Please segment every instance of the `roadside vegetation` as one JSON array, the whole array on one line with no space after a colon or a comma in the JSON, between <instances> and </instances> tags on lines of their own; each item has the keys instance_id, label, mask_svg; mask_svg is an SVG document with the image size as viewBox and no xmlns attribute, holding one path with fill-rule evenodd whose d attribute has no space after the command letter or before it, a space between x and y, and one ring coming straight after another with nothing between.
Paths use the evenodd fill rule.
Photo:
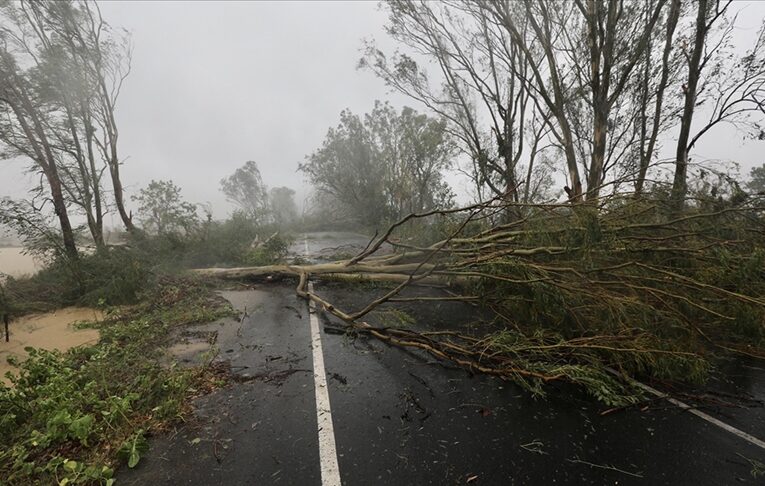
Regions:
<instances>
[{"instance_id":1,"label":"roadside vegetation","mask_svg":"<svg viewBox=\"0 0 765 486\"><path fill-rule=\"evenodd\" d=\"M147 451L147 436L185 418L189 398L226 382L210 365L214 356L198 367L181 369L167 359L167 349L182 326L210 322L234 313L228 304L214 293L216 283L184 275L187 268L209 265L258 265L284 262L290 240L277 225L257 223L239 213L224 221L205 220L181 211L187 206L175 190L163 191L179 197L162 198L162 206L169 214L160 214L162 233L142 222L143 229L125 235L123 243L82 254L74 261L41 240L31 241L27 249L48 260L46 267L29 278L7 278L1 285L0 314L8 313L12 318L72 305L100 308L106 314L101 322L80 324L97 328L101 334L98 344L74 348L64 353L28 348L29 358L20 363L8 386L0 385L0 475L7 484L112 484L115 469L122 466L134 467ZM153 207L158 196L152 191L143 191L143 203ZM172 183L162 184L166 190Z\"/></svg>"},{"instance_id":2,"label":"roadside vegetation","mask_svg":"<svg viewBox=\"0 0 765 486\"><path fill-rule=\"evenodd\" d=\"M63 353L32 349L9 387L0 385L0 479L11 484L113 484L115 467L136 465L146 450L146 437L185 416L188 398L221 383L211 367L181 369L162 360L177 328L230 315L231 308L213 294L218 279L254 279L286 274L297 282L297 293L346 324L345 331L420 351L471 370L511 380L540 397L557 381L577 386L608 406L630 406L642 398L634 379L703 383L721 356L765 359L765 166L753 168L748 179L738 173L736 164L701 160L696 147L726 126L752 144L765 140L765 28L759 30L751 44L734 48L737 16L732 2L671 0L620 2L475 1L387 1L387 31L401 49L387 53L369 40L359 64L418 106L398 108L377 100L363 116L344 109L322 143L298 167L315 188L309 213L300 217L291 187L266 187L257 162L248 161L220 181L220 189L235 210L216 220L211 207L194 201L173 180L154 180L127 195L121 183L126 167L115 114L133 55L129 35L106 24L93 1L0 1L0 159L24 159L39 181L24 200L0 199L0 224L47 265L31 278L5 278L0 285L0 319L78 304L102 309L107 317L98 324L100 342ZM293 231L361 228L375 236L361 252L341 248L337 261L317 264L287 259ZM427 306L440 300L472 305L477 323L469 329L429 328L396 306L400 301ZM307 289L308 278L341 280L349 287L374 286L380 297L346 310ZM107 241L104 220L109 213L119 216L119 241ZM470 186L458 195L447 179L459 171ZM414 285L431 287L414 298L405 292Z\"/></svg>"},{"instance_id":3,"label":"roadside vegetation","mask_svg":"<svg viewBox=\"0 0 765 486\"><path fill-rule=\"evenodd\" d=\"M187 411L187 399L207 387L216 386L220 382L208 368L181 368L161 364L174 328L191 324L208 322L232 314L231 307L214 294L210 285L194 279L164 276L158 279L149 289L138 292L133 307L108 307L103 322L82 324L96 327L100 332L99 344L74 348L66 353L30 349L29 358L19 364L19 375L12 375L10 387L0 385L0 474L8 485L47 484L112 484L115 470L121 463L133 467L147 451L147 437L171 423L182 420Z\"/></svg>"}]
</instances>

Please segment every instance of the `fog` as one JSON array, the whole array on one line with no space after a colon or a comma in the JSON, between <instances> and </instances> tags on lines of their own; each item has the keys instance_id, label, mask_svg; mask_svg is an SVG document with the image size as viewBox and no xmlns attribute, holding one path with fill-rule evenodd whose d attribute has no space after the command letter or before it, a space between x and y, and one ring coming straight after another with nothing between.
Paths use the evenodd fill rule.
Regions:
<instances>
[{"instance_id":1,"label":"fog","mask_svg":"<svg viewBox=\"0 0 765 486\"><path fill-rule=\"evenodd\" d=\"M386 13L374 2L103 2L100 6L108 23L131 31L134 45L132 67L117 108L121 155L124 159L123 178L128 196L153 179L172 179L182 188L184 197L195 203L210 203L216 217L225 217L233 208L219 191L218 181L248 160L257 161L267 186L287 186L296 190L299 206L309 189L297 167L304 157L320 146L328 128L338 123L340 111L346 108L360 114L371 110L375 99L388 100L398 107L408 104L423 111L423 107L386 87L373 73L356 69L363 38L374 38L383 49L391 53L399 46L385 34ZM719 127L699 144L693 155L698 159L734 160L741 164L743 174L763 162L762 144L743 140L732 127ZM23 174L27 161L4 161L0 167L0 196L23 197L39 176ZM748 44L765 14L765 2L739 2L736 6L741 12L735 37L743 45ZM467 182L452 174L448 179L461 200L467 198ZM113 213L107 217L107 225L119 225Z\"/></svg>"},{"instance_id":2,"label":"fog","mask_svg":"<svg viewBox=\"0 0 765 486\"><path fill-rule=\"evenodd\" d=\"M374 37L385 41L383 26L386 16L374 2L104 2L100 5L104 18L113 26L130 30L134 45L132 70L126 82L117 109L121 148L125 163L122 174L129 195L153 179L174 179L190 202L210 202L217 217L225 217L231 208L219 190L218 181L248 160L257 161L267 186L287 186L297 190L298 204L306 192L302 174L296 173L299 162L322 143L328 127L337 123L342 108L361 113L371 110L375 99L388 99L400 105L406 100L392 93L371 73L356 70L362 38ZM26 161L2 163L0 196L22 197L37 177L26 176L23 183L17 179Z\"/></svg>"}]
</instances>

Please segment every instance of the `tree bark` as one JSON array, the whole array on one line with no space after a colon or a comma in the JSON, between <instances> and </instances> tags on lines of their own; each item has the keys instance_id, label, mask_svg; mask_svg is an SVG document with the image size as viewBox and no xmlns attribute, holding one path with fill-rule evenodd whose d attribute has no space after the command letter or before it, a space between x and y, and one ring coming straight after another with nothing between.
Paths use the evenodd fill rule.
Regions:
<instances>
[{"instance_id":1,"label":"tree bark","mask_svg":"<svg viewBox=\"0 0 765 486\"><path fill-rule=\"evenodd\" d=\"M684 87L685 95L683 112L677 144L676 153L675 169L671 194L671 205L675 210L683 209L685 197L687 193L687 172L689 157L689 137L695 109L701 62L704 51L708 28L707 22L708 0L698 0L698 5L693 50L688 61L688 81Z\"/></svg>"},{"instance_id":2,"label":"tree bark","mask_svg":"<svg viewBox=\"0 0 765 486\"><path fill-rule=\"evenodd\" d=\"M660 81L657 87L656 98L651 134L648 143L647 148L641 152L640 166L635 187L636 196L642 194L648 169L650 165L658 135L661 119L664 95L668 81L670 68L669 63L669 59L672 49L672 45L674 34L679 18L681 6L681 0L672 0L669 15L667 20L666 37L662 59L662 69ZM647 63L646 70L650 67L650 58ZM646 101L647 99L647 86L646 88Z\"/></svg>"}]
</instances>

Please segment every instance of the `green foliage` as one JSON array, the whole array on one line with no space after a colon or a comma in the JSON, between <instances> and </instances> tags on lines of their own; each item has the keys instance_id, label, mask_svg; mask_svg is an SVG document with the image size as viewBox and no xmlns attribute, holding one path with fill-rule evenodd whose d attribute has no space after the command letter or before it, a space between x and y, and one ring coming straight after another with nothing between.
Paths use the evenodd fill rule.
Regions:
<instances>
[{"instance_id":1,"label":"green foliage","mask_svg":"<svg viewBox=\"0 0 765 486\"><path fill-rule=\"evenodd\" d=\"M243 166L237 169L232 175L220 180L221 190L229 201L233 203L250 219L261 224L267 221L269 208L269 194L262 178L256 162L248 160Z\"/></svg>"},{"instance_id":2,"label":"green foliage","mask_svg":"<svg viewBox=\"0 0 765 486\"><path fill-rule=\"evenodd\" d=\"M750 175L750 180L747 184L747 188L752 192L761 194L765 194L765 163L759 167L752 168Z\"/></svg>"},{"instance_id":3,"label":"green foliage","mask_svg":"<svg viewBox=\"0 0 765 486\"><path fill-rule=\"evenodd\" d=\"M9 301L13 307L12 313L18 315L30 312L47 310L68 305L118 305L135 303L141 291L146 288L152 277L152 262L146 255L132 249L117 246L105 248L92 254L82 254L79 260L75 263L66 258L58 258L30 278L20 279L9 278L5 285Z\"/></svg>"},{"instance_id":4,"label":"green foliage","mask_svg":"<svg viewBox=\"0 0 765 486\"><path fill-rule=\"evenodd\" d=\"M16 201L3 197L0 201L0 227L8 228L21 237L26 252L30 253L41 259L62 258L66 256L60 231L54 228L51 217L47 216L32 204L27 201Z\"/></svg>"},{"instance_id":5,"label":"green foliage","mask_svg":"<svg viewBox=\"0 0 765 486\"><path fill-rule=\"evenodd\" d=\"M449 165L453 149L443 121L420 114L410 108L404 108L399 114L387 103L376 102L374 110L362 118L346 110L341 113L341 123L335 128L330 128L322 147L308 157L305 163L300 165L300 170L306 173L317 190L330 196L330 202L338 207L339 211L366 227L378 227L390 221L395 221L408 214L452 206L453 194L443 179L442 171Z\"/></svg>"},{"instance_id":6,"label":"green foliage","mask_svg":"<svg viewBox=\"0 0 765 486\"><path fill-rule=\"evenodd\" d=\"M153 234L163 235L170 234L190 234L199 223L196 206L183 200L180 193L181 189L171 181L153 180L146 187L141 189L138 195L131 198L139 204L138 211L138 217L145 230Z\"/></svg>"},{"instance_id":7,"label":"green foliage","mask_svg":"<svg viewBox=\"0 0 765 486\"><path fill-rule=\"evenodd\" d=\"M271 237L260 246L246 253L244 262L248 265L255 266L260 266L281 263L287 255L289 247L292 242L290 238L284 237L278 234Z\"/></svg>"},{"instance_id":8,"label":"green foliage","mask_svg":"<svg viewBox=\"0 0 765 486\"><path fill-rule=\"evenodd\" d=\"M146 452L145 434L161 423L179 418L183 413L183 404L192 386L203 377L198 370L161 367L159 360L171 329L177 326L210 321L231 313L231 309L212 296L210 290L198 281L165 278L159 281L157 287L141 297L141 303L127 313L114 312L100 325L101 339L96 346L74 348L66 353L29 349L29 358L20 365L19 376L11 377L12 387L0 386L0 403L4 412L0 417L0 475L11 484L50 484L54 477L61 484L110 484L118 456L132 468Z\"/></svg>"},{"instance_id":9,"label":"green foliage","mask_svg":"<svg viewBox=\"0 0 765 486\"><path fill-rule=\"evenodd\" d=\"M149 446L148 442L144 436L144 430L138 430L129 438L123 443L118 452L119 457L125 461L129 468L134 468L140 460L141 456L146 454L149 450Z\"/></svg>"}]
</instances>

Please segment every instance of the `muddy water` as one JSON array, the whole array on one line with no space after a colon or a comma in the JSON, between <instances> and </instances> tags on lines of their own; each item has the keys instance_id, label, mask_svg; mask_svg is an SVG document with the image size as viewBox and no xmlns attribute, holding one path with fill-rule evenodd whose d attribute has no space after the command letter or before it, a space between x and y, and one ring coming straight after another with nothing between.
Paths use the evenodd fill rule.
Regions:
<instances>
[{"instance_id":1,"label":"muddy water","mask_svg":"<svg viewBox=\"0 0 765 486\"><path fill-rule=\"evenodd\" d=\"M0 250L0 274L4 274L16 277L33 274L39 270L42 266L41 262L37 261L30 255L23 254L23 248L17 247L2 247Z\"/></svg>"},{"instance_id":2,"label":"muddy water","mask_svg":"<svg viewBox=\"0 0 765 486\"><path fill-rule=\"evenodd\" d=\"M10 323L10 342L5 342L4 328L0 333L0 379L5 383L9 383L5 376L6 371L16 372L16 368L7 363L7 357L15 356L23 360L27 355L25 347L43 348L48 350L57 349L63 351L79 345L98 342L99 334L96 329L74 329L72 324L79 321L101 320L102 314L97 310L88 308L71 307L48 313L22 317Z\"/></svg>"}]
</instances>

